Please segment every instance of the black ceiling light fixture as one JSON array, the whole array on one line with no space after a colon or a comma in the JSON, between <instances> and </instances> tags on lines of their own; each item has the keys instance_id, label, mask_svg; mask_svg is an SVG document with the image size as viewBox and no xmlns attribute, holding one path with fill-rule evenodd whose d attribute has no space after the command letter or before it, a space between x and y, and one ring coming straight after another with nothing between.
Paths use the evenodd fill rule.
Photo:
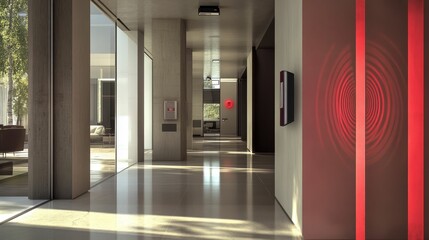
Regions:
<instances>
[{"instance_id":1,"label":"black ceiling light fixture","mask_svg":"<svg viewBox=\"0 0 429 240\"><path fill-rule=\"evenodd\" d=\"M220 14L220 10L219 6L200 6L198 11L198 15L201 16L219 16Z\"/></svg>"}]
</instances>

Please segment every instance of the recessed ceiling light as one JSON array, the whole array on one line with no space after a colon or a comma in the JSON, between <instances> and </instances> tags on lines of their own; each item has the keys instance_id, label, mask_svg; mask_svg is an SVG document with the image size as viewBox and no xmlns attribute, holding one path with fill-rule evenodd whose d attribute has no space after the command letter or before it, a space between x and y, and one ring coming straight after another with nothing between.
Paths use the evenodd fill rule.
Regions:
<instances>
[{"instance_id":1,"label":"recessed ceiling light","mask_svg":"<svg viewBox=\"0 0 429 240\"><path fill-rule=\"evenodd\" d=\"M198 15L201 16L219 16L220 14L220 8L217 6L200 6L199 8Z\"/></svg>"}]
</instances>

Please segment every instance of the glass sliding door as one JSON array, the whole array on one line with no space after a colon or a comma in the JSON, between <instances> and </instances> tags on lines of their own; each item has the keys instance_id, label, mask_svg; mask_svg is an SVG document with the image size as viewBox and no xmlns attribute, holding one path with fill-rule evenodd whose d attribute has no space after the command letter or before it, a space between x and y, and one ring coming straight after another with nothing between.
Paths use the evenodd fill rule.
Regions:
<instances>
[{"instance_id":1,"label":"glass sliding door","mask_svg":"<svg viewBox=\"0 0 429 240\"><path fill-rule=\"evenodd\" d=\"M118 26L117 31L117 113L117 171L119 172L137 162L138 144L138 133L137 129L138 121L138 83L137 79L138 75L138 70L137 66L138 60L138 35L136 31L122 31Z\"/></svg>"},{"instance_id":2,"label":"glass sliding door","mask_svg":"<svg viewBox=\"0 0 429 240\"><path fill-rule=\"evenodd\" d=\"M91 63L90 70L91 74L90 85L90 124L89 128L91 157L91 186L106 178L116 173L116 93L117 89L116 72L116 23L101 11L96 5L91 2L90 10L91 14L91 41Z\"/></svg>"}]
</instances>

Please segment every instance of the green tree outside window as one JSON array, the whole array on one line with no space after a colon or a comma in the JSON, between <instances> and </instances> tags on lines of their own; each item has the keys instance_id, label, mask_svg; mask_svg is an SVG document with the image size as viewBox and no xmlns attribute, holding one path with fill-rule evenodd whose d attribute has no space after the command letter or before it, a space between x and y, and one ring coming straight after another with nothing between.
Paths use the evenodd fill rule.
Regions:
<instances>
[{"instance_id":1,"label":"green tree outside window","mask_svg":"<svg viewBox=\"0 0 429 240\"><path fill-rule=\"evenodd\" d=\"M28 92L28 77L27 73L28 65L28 20L27 16L28 8L28 4L27 0L0 0L0 78L3 84L8 86L7 115L7 120L8 124L13 124L13 116L15 115L18 125L22 124L22 119L25 114L27 114Z\"/></svg>"}]
</instances>

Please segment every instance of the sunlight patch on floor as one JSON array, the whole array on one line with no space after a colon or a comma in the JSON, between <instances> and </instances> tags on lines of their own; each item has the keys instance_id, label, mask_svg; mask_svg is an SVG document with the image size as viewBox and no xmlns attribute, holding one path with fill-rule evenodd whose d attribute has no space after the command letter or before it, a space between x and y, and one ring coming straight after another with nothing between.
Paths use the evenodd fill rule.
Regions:
<instances>
[{"instance_id":1,"label":"sunlight patch on floor","mask_svg":"<svg viewBox=\"0 0 429 240\"><path fill-rule=\"evenodd\" d=\"M199 239L231 239L232 234L235 239L245 239L249 236L256 235L262 236L275 234L276 236L291 237L300 237L300 232L289 224L279 225L274 229L267 227L262 224L251 221L243 220L215 218L194 217L151 215L127 214L95 212L49 209L38 209L16 219L11 222L15 225L21 224L32 227L41 227L71 229L98 231L110 231L135 234L157 234L167 236L193 238L197 235ZM235 236L244 236L238 238Z\"/></svg>"}]
</instances>

